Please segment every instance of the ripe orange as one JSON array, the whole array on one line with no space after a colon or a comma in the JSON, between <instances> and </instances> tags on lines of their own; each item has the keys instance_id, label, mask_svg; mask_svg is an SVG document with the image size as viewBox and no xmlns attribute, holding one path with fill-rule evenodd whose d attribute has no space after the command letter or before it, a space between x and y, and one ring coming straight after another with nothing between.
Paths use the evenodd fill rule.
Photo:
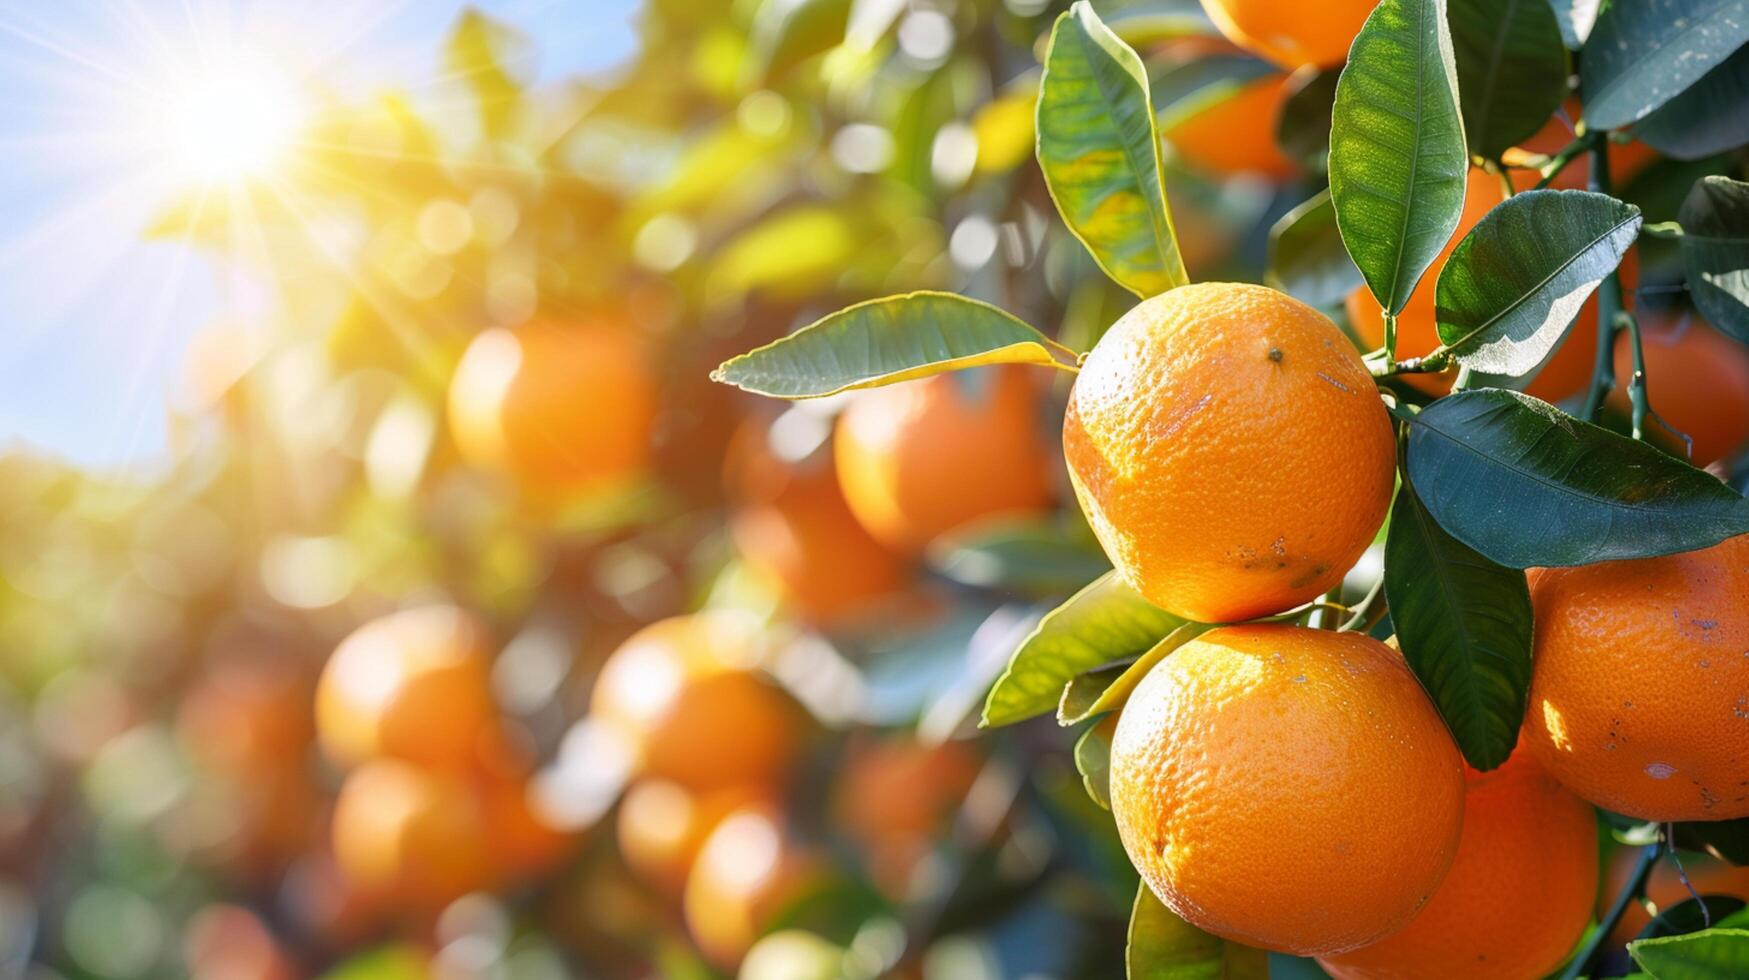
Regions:
<instances>
[{"instance_id":1,"label":"ripe orange","mask_svg":"<svg viewBox=\"0 0 1749 980\"><path fill-rule=\"evenodd\" d=\"M891 739L854 746L846 756L833 797L834 822L861 848L874 880L893 895L903 893L916 866L957 812L979 771L980 759L966 744L954 741L931 747L911 739Z\"/></svg>"},{"instance_id":2,"label":"ripe orange","mask_svg":"<svg viewBox=\"0 0 1749 980\"><path fill-rule=\"evenodd\" d=\"M1682 853L1679 862L1670 853L1663 853L1658 859L1646 882L1645 897L1660 913L1695 896L1730 896L1749 902L1749 866L1734 866L1704 854ZM1618 847L1609 862L1604 887L1597 897L1597 914L1599 919L1606 915L1615 898L1625 886L1638 860L1640 847ZM1630 903L1608 940L1610 946L1619 946L1636 937L1651 922L1651 915L1638 901Z\"/></svg>"},{"instance_id":3,"label":"ripe orange","mask_svg":"<svg viewBox=\"0 0 1749 980\"><path fill-rule=\"evenodd\" d=\"M625 864L656 889L677 895L683 888L688 873L705 839L725 815L758 799L762 792L748 788L730 788L697 795L679 784L665 779L643 779L631 787L620 802L617 818L617 845Z\"/></svg>"},{"instance_id":4,"label":"ripe orange","mask_svg":"<svg viewBox=\"0 0 1749 980\"><path fill-rule=\"evenodd\" d=\"M907 578L904 562L870 535L850 511L828 452L814 452L798 460L785 459L773 445L775 434L765 425L751 423L738 432L730 451L729 489L737 505L729 526L735 544L752 573L770 582L798 613L816 622L833 623L867 609L871 602L898 590Z\"/></svg>"},{"instance_id":5,"label":"ripe orange","mask_svg":"<svg viewBox=\"0 0 1749 980\"><path fill-rule=\"evenodd\" d=\"M1374 6L1373 0L1326 0L1317 4L1291 0L1202 0L1203 8L1224 35L1239 46L1292 69L1307 65L1330 67L1344 63L1352 43Z\"/></svg>"},{"instance_id":6,"label":"ripe orange","mask_svg":"<svg viewBox=\"0 0 1749 980\"><path fill-rule=\"evenodd\" d=\"M557 825L539 805L539 801L525 772L493 772L482 775L476 782L489 838L495 877L503 882L534 879L549 873L562 864L576 848L578 837L573 831Z\"/></svg>"},{"instance_id":7,"label":"ripe orange","mask_svg":"<svg viewBox=\"0 0 1749 980\"><path fill-rule=\"evenodd\" d=\"M229 777L256 777L268 770L278 773L303 772L307 764L308 750L314 736L310 707L310 686L306 674L286 659L261 658L225 660L209 669L184 696L178 714L178 733L191 755L212 772Z\"/></svg>"},{"instance_id":8,"label":"ripe orange","mask_svg":"<svg viewBox=\"0 0 1749 980\"><path fill-rule=\"evenodd\" d=\"M1597 825L1593 809L1558 783L1521 747L1504 765L1486 774L1467 769L1462 838L1455 861L1433 897L1405 928L1372 945L1321 959L1319 964L1337 980L1377 980L1487 977L1530 980L1546 976L1560 964L1589 925L1598 879Z\"/></svg>"},{"instance_id":9,"label":"ripe orange","mask_svg":"<svg viewBox=\"0 0 1749 980\"><path fill-rule=\"evenodd\" d=\"M1696 316L1676 317L1662 313L1641 316L1642 350L1645 361L1647 393L1651 407L1667 423L1693 440L1691 462L1703 467L1731 456L1749 440L1749 348L1723 335ZM1631 339L1625 332L1617 336L1615 355L1616 386L1608 401L1625 414L1631 407L1627 386L1632 377ZM1649 430L1661 431L1655 422L1646 423Z\"/></svg>"},{"instance_id":10,"label":"ripe orange","mask_svg":"<svg viewBox=\"0 0 1749 980\"><path fill-rule=\"evenodd\" d=\"M1402 359L1425 356L1440 345L1436 319L1436 282L1445 262L1461 240L1494 207L1505 199L1497 178L1477 168L1469 171L1463 210L1456 230L1413 293L1398 319L1397 358ZM1552 403L1563 400L1586 389L1595 364L1597 328L1596 294L1592 295L1582 307L1564 341L1525 388L1527 393ZM1384 343L1383 311L1364 285L1356 287L1345 300L1349 322L1366 348L1376 348ZM1444 394L1457 374L1453 370L1440 374L1405 374L1405 382L1431 394ZM1621 265L1624 290L1631 293L1638 281L1637 254L1630 250Z\"/></svg>"},{"instance_id":11,"label":"ripe orange","mask_svg":"<svg viewBox=\"0 0 1749 980\"><path fill-rule=\"evenodd\" d=\"M1237 91L1172 121L1161 134L1182 158L1198 169L1218 175L1252 174L1279 181L1297 174L1299 167L1279 149L1275 136L1276 124L1282 110L1288 74L1270 75L1244 83Z\"/></svg>"},{"instance_id":12,"label":"ripe orange","mask_svg":"<svg viewBox=\"0 0 1749 980\"><path fill-rule=\"evenodd\" d=\"M324 749L337 764L352 765L381 755L400 758L422 765L456 768L473 766L496 733L498 714L491 692L489 638L484 626L468 613L453 606L433 605L400 611L368 622L338 644L318 682L316 701L317 734Z\"/></svg>"},{"instance_id":13,"label":"ripe orange","mask_svg":"<svg viewBox=\"0 0 1749 980\"><path fill-rule=\"evenodd\" d=\"M473 465L507 471L533 491L551 493L600 489L638 476L647 467L658 397L644 343L638 335L618 325L594 323L560 325L540 321L514 330L494 328L475 337L457 366L449 391L449 420L459 451Z\"/></svg>"},{"instance_id":14,"label":"ripe orange","mask_svg":"<svg viewBox=\"0 0 1749 980\"><path fill-rule=\"evenodd\" d=\"M1398 653L1364 635L1267 624L1216 629L1178 649L1144 677L1120 715L1110 750L1111 807L1130 860L1160 899L1193 926L1245 944L1302 955L1340 953L1378 940L1407 924L1435 892L1459 848L1464 789L1462 761L1442 721Z\"/></svg>"},{"instance_id":15,"label":"ripe orange","mask_svg":"<svg viewBox=\"0 0 1749 980\"><path fill-rule=\"evenodd\" d=\"M723 818L705 840L687 877L683 899L684 920L696 946L713 964L730 971L771 923L772 917L799 898L817 873L814 862L785 838L782 817L770 804L741 807Z\"/></svg>"},{"instance_id":16,"label":"ripe orange","mask_svg":"<svg viewBox=\"0 0 1749 980\"><path fill-rule=\"evenodd\" d=\"M733 613L717 612L672 618L649 625L625 641L605 662L592 692L592 713L625 733L639 751L643 774L665 778L697 791L736 786L777 784L794 762L803 725L798 709L785 694L753 673L758 649L752 621Z\"/></svg>"},{"instance_id":17,"label":"ripe orange","mask_svg":"<svg viewBox=\"0 0 1749 980\"><path fill-rule=\"evenodd\" d=\"M1249 284L1206 283L1184 286L1140 303L1110 328L1086 359L1071 395L1063 432L1064 449L1076 494L1106 552L1131 584L1157 606L1203 622L1235 621L1280 611L1330 590L1370 544L1389 506L1395 463L1393 430L1369 373L1351 344L1322 313L1278 291Z\"/></svg>"},{"instance_id":18,"label":"ripe orange","mask_svg":"<svg viewBox=\"0 0 1749 980\"><path fill-rule=\"evenodd\" d=\"M1005 367L930 377L859 393L838 420L835 441L836 468L849 509L877 540L900 552L917 551L937 537L983 519L1042 511L1051 504L1050 454L1039 427L1040 387L1036 374L1023 368Z\"/></svg>"},{"instance_id":19,"label":"ripe orange","mask_svg":"<svg viewBox=\"0 0 1749 980\"><path fill-rule=\"evenodd\" d=\"M346 877L360 887L420 910L435 910L467 892L488 886L492 879L486 816L472 787L460 776L424 770L397 760L375 760L349 773L339 792L332 817L332 840L335 860Z\"/></svg>"},{"instance_id":20,"label":"ripe orange","mask_svg":"<svg viewBox=\"0 0 1749 980\"><path fill-rule=\"evenodd\" d=\"M1749 814L1749 619L1749 534L1701 550L1668 556L1532 571L1531 587L1535 616L1534 663L1525 733L1541 764L1576 793L1607 809L1647 821L1732 820Z\"/></svg>"}]
</instances>

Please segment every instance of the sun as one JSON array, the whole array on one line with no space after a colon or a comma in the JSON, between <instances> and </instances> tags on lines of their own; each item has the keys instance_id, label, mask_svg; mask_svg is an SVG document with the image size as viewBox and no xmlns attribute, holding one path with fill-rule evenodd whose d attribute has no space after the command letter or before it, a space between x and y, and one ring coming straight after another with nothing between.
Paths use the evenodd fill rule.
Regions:
<instances>
[{"instance_id":1,"label":"sun","mask_svg":"<svg viewBox=\"0 0 1749 980\"><path fill-rule=\"evenodd\" d=\"M163 160L180 180L206 185L234 183L266 175L285 159L309 115L309 103L293 78L265 58L239 56L179 70L166 84L160 111L150 125L150 136Z\"/></svg>"}]
</instances>

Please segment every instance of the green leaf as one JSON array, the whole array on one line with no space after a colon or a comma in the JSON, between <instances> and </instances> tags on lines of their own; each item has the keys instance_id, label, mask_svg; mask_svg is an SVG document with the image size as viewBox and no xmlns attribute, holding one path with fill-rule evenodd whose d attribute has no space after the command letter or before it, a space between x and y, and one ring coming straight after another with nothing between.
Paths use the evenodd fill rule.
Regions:
<instances>
[{"instance_id":1,"label":"green leaf","mask_svg":"<svg viewBox=\"0 0 1749 980\"><path fill-rule=\"evenodd\" d=\"M1207 934L1186 922L1164 905L1144 883L1139 886L1129 926L1126 959L1128 980L1267 980L1269 974L1268 953Z\"/></svg>"},{"instance_id":2,"label":"green leaf","mask_svg":"<svg viewBox=\"0 0 1749 980\"><path fill-rule=\"evenodd\" d=\"M1403 481L1394 506L1385 549L1385 590L1404 657L1432 698L1469 763L1483 772L1501 764L1511 754L1524 715L1531 670L1532 610L1525 572L1497 564L1446 533L1423 507L1409 481Z\"/></svg>"},{"instance_id":3,"label":"green leaf","mask_svg":"<svg viewBox=\"0 0 1749 980\"><path fill-rule=\"evenodd\" d=\"M1715 928L1685 935L1641 940L1629 944L1628 949L1635 962L1658 980L1738 980L1749 975L1749 929Z\"/></svg>"},{"instance_id":4,"label":"green leaf","mask_svg":"<svg viewBox=\"0 0 1749 980\"><path fill-rule=\"evenodd\" d=\"M937 292L915 292L857 304L830 315L786 337L726 361L712 373L713 380L764 395L783 398L811 398L898 382L969 367L1005 363L1063 366L1058 354L1072 355L1038 331L995 306L953 294Z\"/></svg>"},{"instance_id":5,"label":"green leaf","mask_svg":"<svg viewBox=\"0 0 1749 980\"><path fill-rule=\"evenodd\" d=\"M946 578L972 587L1015 591L1035 596L1062 595L1082 588L1112 567L1090 532L1075 533L1081 529L1065 527L1061 521L1030 519L980 525L965 533L951 535L934 543L928 550L929 565Z\"/></svg>"},{"instance_id":6,"label":"green leaf","mask_svg":"<svg viewBox=\"0 0 1749 980\"><path fill-rule=\"evenodd\" d=\"M1684 233L1679 244L1691 297L1704 318L1722 331L1749 344L1749 184L1718 176L1707 176L1693 185L1678 214Z\"/></svg>"},{"instance_id":7,"label":"green leaf","mask_svg":"<svg viewBox=\"0 0 1749 980\"><path fill-rule=\"evenodd\" d=\"M1749 0L1626 0L1607 5L1600 14L1580 58L1585 90L1585 121L1592 129L1615 129L1639 121L1692 85L1749 40Z\"/></svg>"},{"instance_id":8,"label":"green leaf","mask_svg":"<svg viewBox=\"0 0 1749 980\"><path fill-rule=\"evenodd\" d=\"M1726 926L1724 919L1745 909L1744 899L1733 896L1715 894L1686 899L1663 910L1641 930L1637 938L1645 939L1686 934L1696 932L1715 924Z\"/></svg>"},{"instance_id":9,"label":"green leaf","mask_svg":"<svg viewBox=\"0 0 1749 980\"><path fill-rule=\"evenodd\" d=\"M1114 726L1108 721L1088 727L1076 741L1073 752L1077 771L1081 774L1087 794L1106 811L1111 809L1109 782L1110 738Z\"/></svg>"},{"instance_id":10,"label":"green leaf","mask_svg":"<svg viewBox=\"0 0 1749 980\"><path fill-rule=\"evenodd\" d=\"M988 695L981 722L984 728L1009 724L1056 710L1064 687L1079 674L1089 669L1142 655L1184 621L1147 602L1111 571L1046 615L1015 652L1009 664Z\"/></svg>"},{"instance_id":11,"label":"green leaf","mask_svg":"<svg viewBox=\"0 0 1749 980\"><path fill-rule=\"evenodd\" d=\"M1608 560L1646 557L1704 548L1749 530L1749 503L1717 479L1648 445L1573 418L1530 396L1499 389L1464 391L1439 400L1418 414L1409 428L1406 467L1428 511L1446 531L1495 562L1514 568L1581 565Z\"/></svg>"},{"instance_id":12,"label":"green leaf","mask_svg":"<svg viewBox=\"0 0 1749 980\"><path fill-rule=\"evenodd\" d=\"M1281 217L1270 230L1267 283L1311 305L1323 307L1340 303L1363 279L1342 244L1329 191L1325 189Z\"/></svg>"},{"instance_id":13,"label":"green leaf","mask_svg":"<svg viewBox=\"0 0 1749 980\"><path fill-rule=\"evenodd\" d=\"M1340 75L1340 69L1319 69L1309 66L1299 70L1289 79L1281 110L1276 122L1276 139L1284 154L1316 172L1323 172L1327 166L1334 99Z\"/></svg>"},{"instance_id":14,"label":"green leaf","mask_svg":"<svg viewBox=\"0 0 1749 980\"><path fill-rule=\"evenodd\" d=\"M1567 92L1568 58L1559 23L1549 0L1450 0L1449 20L1465 130L1471 152L1492 160L1536 133L1559 107Z\"/></svg>"},{"instance_id":15,"label":"green leaf","mask_svg":"<svg viewBox=\"0 0 1749 980\"><path fill-rule=\"evenodd\" d=\"M1571 50L1577 51L1582 47L1594 27L1602 0L1551 0L1551 4L1558 22L1564 44Z\"/></svg>"},{"instance_id":16,"label":"green leaf","mask_svg":"<svg viewBox=\"0 0 1749 980\"><path fill-rule=\"evenodd\" d=\"M1110 665L1079 676L1066 688L1058 713L1059 724L1071 725L1096 715L1119 710L1146 675L1162 660L1180 647L1213 628L1210 624L1186 622L1176 628L1133 662L1117 665L1115 672Z\"/></svg>"},{"instance_id":17,"label":"green leaf","mask_svg":"<svg viewBox=\"0 0 1749 980\"><path fill-rule=\"evenodd\" d=\"M843 41L850 14L851 0L765 0L760 5L750 31L747 68L750 79L767 79L783 74L809 58L829 50Z\"/></svg>"},{"instance_id":18,"label":"green leaf","mask_svg":"<svg viewBox=\"0 0 1749 980\"><path fill-rule=\"evenodd\" d=\"M1601 193L1545 190L1517 194L1493 208L1455 248L1437 279L1436 310L1439 337L1463 365L1494 375L1523 376L1545 360L1599 283L1613 271L1636 238L1642 222L1639 209Z\"/></svg>"},{"instance_id":19,"label":"green leaf","mask_svg":"<svg viewBox=\"0 0 1749 980\"><path fill-rule=\"evenodd\" d=\"M1338 83L1333 114L1329 171L1331 191L1342 239L1380 305L1392 314L1400 313L1423 274L1439 254L1460 221L1469 163L1460 113L1451 39L1446 26L1445 0L1382 0L1359 32Z\"/></svg>"},{"instance_id":20,"label":"green leaf","mask_svg":"<svg viewBox=\"0 0 1749 980\"><path fill-rule=\"evenodd\" d=\"M1642 120L1633 130L1634 135L1667 156L1682 160L1699 160L1749 143L1749 113L1740 110L1749 103L1749 47L1745 45L1693 85Z\"/></svg>"},{"instance_id":21,"label":"green leaf","mask_svg":"<svg viewBox=\"0 0 1749 980\"><path fill-rule=\"evenodd\" d=\"M1146 76L1140 58L1099 20L1090 5L1081 0L1057 19L1045 59L1037 113L1037 155L1051 195L1067 225L1111 278L1145 299L1188 282L1167 206L1158 134Z\"/></svg>"}]
</instances>

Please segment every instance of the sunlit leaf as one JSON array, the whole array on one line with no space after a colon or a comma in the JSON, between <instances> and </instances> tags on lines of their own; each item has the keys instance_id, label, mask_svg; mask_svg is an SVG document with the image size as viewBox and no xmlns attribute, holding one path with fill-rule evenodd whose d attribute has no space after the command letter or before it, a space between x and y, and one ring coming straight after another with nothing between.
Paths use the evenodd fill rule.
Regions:
<instances>
[{"instance_id":1,"label":"sunlit leaf","mask_svg":"<svg viewBox=\"0 0 1749 980\"><path fill-rule=\"evenodd\" d=\"M851 0L763 0L753 21L748 52L748 76L753 79L767 79L781 75L812 57L828 50L843 41L852 5Z\"/></svg>"},{"instance_id":2,"label":"sunlit leaf","mask_svg":"<svg viewBox=\"0 0 1749 980\"><path fill-rule=\"evenodd\" d=\"M1207 624L1187 622L1176 628L1133 662L1108 676L1104 669L1099 673L1097 693L1088 698L1080 691L1072 700L1066 692L1058 713L1059 724L1070 725L1097 715L1118 710L1150 671L1175 650L1213 628Z\"/></svg>"},{"instance_id":3,"label":"sunlit leaf","mask_svg":"<svg viewBox=\"0 0 1749 980\"><path fill-rule=\"evenodd\" d=\"M1084 0L1057 19L1046 58L1037 110L1038 158L1052 196L1068 227L1087 247L1103 270L1120 284L1145 298L1188 282L1168 211L1162 174L1161 149L1145 72L1139 57L1101 22Z\"/></svg>"},{"instance_id":4,"label":"sunlit leaf","mask_svg":"<svg viewBox=\"0 0 1749 980\"><path fill-rule=\"evenodd\" d=\"M1268 956L1264 951L1227 941L1205 933L1186 922L1164 905L1145 884L1139 886L1129 925L1126 961L1128 980L1266 980L1270 975Z\"/></svg>"},{"instance_id":5,"label":"sunlit leaf","mask_svg":"<svg viewBox=\"0 0 1749 980\"><path fill-rule=\"evenodd\" d=\"M1577 51L1583 46L1594 27L1602 0L1549 0L1559 25L1564 44L1571 50Z\"/></svg>"},{"instance_id":6,"label":"sunlit leaf","mask_svg":"<svg viewBox=\"0 0 1749 980\"><path fill-rule=\"evenodd\" d=\"M1745 45L1683 92L1666 103L1633 127L1633 135L1668 156L1683 160L1699 160L1749 143L1749 112L1739 111L1749 104L1749 45Z\"/></svg>"},{"instance_id":7,"label":"sunlit leaf","mask_svg":"<svg viewBox=\"0 0 1749 980\"><path fill-rule=\"evenodd\" d=\"M1581 75L1585 82L1585 122L1594 129L1614 129L1639 121L1689 87L1749 40L1749 0L1636 0L1605 5L1581 54Z\"/></svg>"},{"instance_id":8,"label":"sunlit leaf","mask_svg":"<svg viewBox=\"0 0 1749 980\"><path fill-rule=\"evenodd\" d=\"M1531 669L1532 610L1525 572L1498 565L1446 533L1420 503L1410 482L1404 481L1394 505L1385 551L1385 589L1403 656L1433 700L1470 765L1484 771L1500 765L1512 751L1524 714Z\"/></svg>"},{"instance_id":9,"label":"sunlit leaf","mask_svg":"<svg viewBox=\"0 0 1749 980\"><path fill-rule=\"evenodd\" d=\"M864 243L864 235L851 216L840 209L814 205L803 205L776 213L754 225L723 246L712 267L710 284L715 294L736 297L755 289L769 290L781 296L804 296L836 280Z\"/></svg>"},{"instance_id":10,"label":"sunlit leaf","mask_svg":"<svg viewBox=\"0 0 1749 980\"><path fill-rule=\"evenodd\" d=\"M1704 548L1749 530L1749 502L1717 479L1648 445L1570 417L1528 395L1496 389L1461 392L1439 400L1417 415L1409 430L1406 467L1423 503L1444 530L1494 561L1513 568L1580 565L1609 560L1646 557Z\"/></svg>"},{"instance_id":11,"label":"sunlit leaf","mask_svg":"<svg viewBox=\"0 0 1749 980\"><path fill-rule=\"evenodd\" d=\"M1449 19L1466 136L1471 152L1493 159L1536 133L1557 109L1567 93L1568 56L1555 13L1548 0L1450 0Z\"/></svg>"},{"instance_id":12,"label":"sunlit leaf","mask_svg":"<svg viewBox=\"0 0 1749 980\"><path fill-rule=\"evenodd\" d=\"M1056 709L1065 686L1081 672L1144 654L1184 621L1149 603L1122 581L1115 571L1106 574L1047 615L1017 649L1008 666L988 695L981 722L985 728L1018 722Z\"/></svg>"},{"instance_id":13,"label":"sunlit leaf","mask_svg":"<svg viewBox=\"0 0 1749 980\"><path fill-rule=\"evenodd\" d=\"M1465 366L1489 374L1515 376L1530 372L1550 354L1593 291L1617 266L1637 236L1642 221L1639 209L1601 193L1543 190L1516 194L1491 210L1454 249L1437 280L1436 309L1439 338Z\"/></svg>"},{"instance_id":14,"label":"sunlit leaf","mask_svg":"<svg viewBox=\"0 0 1749 980\"><path fill-rule=\"evenodd\" d=\"M1035 329L994 306L951 293L917 292L870 301L843 309L774 342L726 361L711 375L714 380L760 394L784 398L820 397L860 388L874 387L969 367L1006 363L1062 366L1066 352Z\"/></svg>"},{"instance_id":15,"label":"sunlit leaf","mask_svg":"<svg viewBox=\"0 0 1749 980\"><path fill-rule=\"evenodd\" d=\"M1330 187L1341 237L1375 298L1389 313L1401 312L1419 280L1455 231L1463 205L1469 163L1459 106L1451 40L1446 25L1444 0L1383 0L1369 17L1355 41L1337 87L1331 134Z\"/></svg>"},{"instance_id":16,"label":"sunlit leaf","mask_svg":"<svg viewBox=\"0 0 1749 980\"><path fill-rule=\"evenodd\" d=\"M1736 980L1749 975L1749 929L1715 928L1684 935L1641 940L1629 944L1628 949L1635 962L1658 980Z\"/></svg>"},{"instance_id":17,"label":"sunlit leaf","mask_svg":"<svg viewBox=\"0 0 1749 980\"><path fill-rule=\"evenodd\" d=\"M972 118L971 125L978 144L976 171L983 174L1006 173L1022 165L1031 156L1035 142L1034 120L1037 100L1037 86L1036 81L1019 91L1007 92L981 107Z\"/></svg>"},{"instance_id":18,"label":"sunlit leaf","mask_svg":"<svg viewBox=\"0 0 1749 980\"><path fill-rule=\"evenodd\" d=\"M1681 207L1679 218L1684 230L1680 245L1689 290L1697 308L1715 327L1749 344L1749 183L1711 175L1695 183Z\"/></svg>"},{"instance_id":19,"label":"sunlit leaf","mask_svg":"<svg viewBox=\"0 0 1749 980\"><path fill-rule=\"evenodd\" d=\"M463 82L473 95L483 132L494 140L511 134L521 107L523 84L514 71L519 62L525 68L535 54L527 36L508 25L468 8L460 16L447 41L445 51L446 67L451 76Z\"/></svg>"},{"instance_id":20,"label":"sunlit leaf","mask_svg":"<svg viewBox=\"0 0 1749 980\"><path fill-rule=\"evenodd\" d=\"M1077 770L1081 775L1088 795L1103 808L1110 810L1109 775L1110 741L1115 725L1115 719L1108 719L1098 724L1089 726L1076 741L1073 753Z\"/></svg>"},{"instance_id":21,"label":"sunlit leaf","mask_svg":"<svg viewBox=\"0 0 1749 980\"><path fill-rule=\"evenodd\" d=\"M1267 278L1268 283L1313 306L1329 306L1341 302L1363 279L1342 244L1330 195L1326 189L1282 216L1271 229Z\"/></svg>"},{"instance_id":22,"label":"sunlit leaf","mask_svg":"<svg viewBox=\"0 0 1749 980\"><path fill-rule=\"evenodd\" d=\"M1064 688L1058 705L1057 716L1059 724L1067 726L1087 719L1100 712L1095 708L1106 691L1124 675L1133 661L1121 661L1091 669L1076 675Z\"/></svg>"}]
</instances>

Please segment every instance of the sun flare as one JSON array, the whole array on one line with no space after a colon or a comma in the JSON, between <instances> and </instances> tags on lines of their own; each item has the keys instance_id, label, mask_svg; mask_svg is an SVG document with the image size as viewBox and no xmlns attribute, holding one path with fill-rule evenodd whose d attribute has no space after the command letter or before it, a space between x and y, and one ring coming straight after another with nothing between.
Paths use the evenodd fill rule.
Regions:
<instances>
[{"instance_id":1,"label":"sun flare","mask_svg":"<svg viewBox=\"0 0 1749 980\"><path fill-rule=\"evenodd\" d=\"M154 149L180 180L203 184L235 182L265 175L284 159L309 115L308 102L292 78L263 57L239 55L223 61L196 66L168 83L159 116L149 124Z\"/></svg>"}]
</instances>

